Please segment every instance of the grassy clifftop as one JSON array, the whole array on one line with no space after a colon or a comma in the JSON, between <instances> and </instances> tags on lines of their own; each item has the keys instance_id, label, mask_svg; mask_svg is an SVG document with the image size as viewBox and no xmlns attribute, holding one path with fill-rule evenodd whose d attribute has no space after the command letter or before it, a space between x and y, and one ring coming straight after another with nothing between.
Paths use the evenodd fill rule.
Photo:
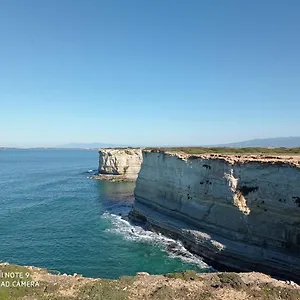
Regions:
<instances>
[{"instance_id":1,"label":"grassy clifftop","mask_svg":"<svg viewBox=\"0 0 300 300\"><path fill-rule=\"evenodd\" d=\"M4 264L0 264L0 300L79 300L138 300L142 299L147 300L186 300L190 299L199 300L217 300L222 299L233 300L244 300L248 299L267 300L285 299L294 300L300 299L300 287L295 283L275 280L266 275L259 273L206 273L198 274L193 271L163 275L150 275L146 273L138 273L134 277L124 276L117 280L85 278L77 274L71 275L58 275L50 274L47 270L33 267L25 267L14 265Z\"/></svg>"},{"instance_id":2,"label":"grassy clifftop","mask_svg":"<svg viewBox=\"0 0 300 300\"><path fill-rule=\"evenodd\" d=\"M256 155L260 154L267 155L300 155L300 147L296 148L238 148L218 147L172 147L168 148L146 148L146 150L170 151L175 152L183 152L189 154L208 154L212 153L217 154L224 154L228 155L232 154L247 155L252 155L250 154Z\"/></svg>"}]
</instances>

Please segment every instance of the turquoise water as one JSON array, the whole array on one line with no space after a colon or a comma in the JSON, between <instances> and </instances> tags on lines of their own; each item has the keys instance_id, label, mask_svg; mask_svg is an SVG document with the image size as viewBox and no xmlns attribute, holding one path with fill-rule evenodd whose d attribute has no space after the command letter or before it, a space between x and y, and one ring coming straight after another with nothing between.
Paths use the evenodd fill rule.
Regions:
<instances>
[{"instance_id":1,"label":"turquoise water","mask_svg":"<svg viewBox=\"0 0 300 300\"><path fill-rule=\"evenodd\" d=\"M133 275L140 270L155 274L179 271L186 269L204 270L207 266L198 258L193 256L178 243L156 234L146 231L139 227L133 226L120 216L126 217L132 205L134 183L128 183L104 182L88 178L97 167L98 157L97 151L79 150L1 150L0 158L0 261L25 265L33 265L71 274L78 273L91 277L117 278L122 275ZM171 247L173 252L167 252Z\"/></svg>"}]
</instances>

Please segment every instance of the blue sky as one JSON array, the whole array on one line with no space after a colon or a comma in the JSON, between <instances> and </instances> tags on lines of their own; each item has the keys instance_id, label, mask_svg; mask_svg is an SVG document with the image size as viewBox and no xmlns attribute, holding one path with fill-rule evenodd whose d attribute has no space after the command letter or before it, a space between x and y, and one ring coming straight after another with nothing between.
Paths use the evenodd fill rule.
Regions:
<instances>
[{"instance_id":1,"label":"blue sky","mask_svg":"<svg viewBox=\"0 0 300 300\"><path fill-rule=\"evenodd\" d=\"M0 129L0 146L51 146L74 142L99 142L123 144L156 145L189 145L212 144L267 137L288 136L300 136L300 37L300 1L257 0L245 1L237 0L189 1L167 0L94 0L53 0L49 1L31 0L2 0L0 4Z\"/></svg>"}]
</instances>

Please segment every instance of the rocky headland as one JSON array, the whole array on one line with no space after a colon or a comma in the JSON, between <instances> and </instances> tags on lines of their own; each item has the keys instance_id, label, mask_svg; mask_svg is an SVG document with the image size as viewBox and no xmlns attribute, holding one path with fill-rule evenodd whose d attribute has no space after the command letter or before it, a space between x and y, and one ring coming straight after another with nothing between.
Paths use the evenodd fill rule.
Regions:
<instances>
[{"instance_id":1,"label":"rocky headland","mask_svg":"<svg viewBox=\"0 0 300 300\"><path fill-rule=\"evenodd\" d=\"M99 160L98 173L90 177L96 179L111 181L136 181L139 172L141 167L142 159L142 149L138 148L104 148L99 150Z\"/></svg>"},{"instance_id":2,"label":"rocky headland","mask_svg":"<svg viewBox=\"0 0 300 300\"><path fill-rule=\"evenodd\" d=\"M173 151L154 149L143 150L143 163L136 183L134 207L130 215L132 220L146 223L152 229L181 240L189 250L201 256L208 262L220 270L258 271L298 281L300 276L300 156L295 155L247 154L216 154L210 153L198 154L188 154L181 151Z\"/></svg>"},{"instance_id":3,"label":"rocky headland","mask_svg":"<svg viewBox=\"0 0 300 300\"><path fill-rule=\"evenodd\" d=\"M95 299L128 300L150 299L163 300L189 300L234 300L300 300L299 278L300 268L300 156L294 155L249 154L191 153L176 150L144 149L130 149L101 149L99 153L99 179L118 181L128 180L136 182L134 206L130 214L131 220L144 223L151 229L181 240L186 247L220 270L231 270L248 271L247 273L223 272L202 273L198 274L193 271L160 275L150 275L144 272L137 273L136 276L123 276L117 279L86 278L77 274L69 275L34 267L26 267L0 262L0 299L47 300ZM261 271L269 275L252 271Z\"/></svg>"}]
</instances>

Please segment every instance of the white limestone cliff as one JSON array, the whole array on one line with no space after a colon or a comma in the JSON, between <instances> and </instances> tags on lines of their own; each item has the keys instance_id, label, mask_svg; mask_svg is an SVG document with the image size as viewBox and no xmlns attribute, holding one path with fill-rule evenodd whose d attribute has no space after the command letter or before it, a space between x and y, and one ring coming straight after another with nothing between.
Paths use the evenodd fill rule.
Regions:
<instances>
[{"instance_id":1,"label":"white limestone cliff","mask_svg":"<svg viewBox=\"0 0 300 300\"><path fill-rule=\"evenodd\" d=\"M192 155L151 150L144 150L142 166L136 183L134 207L130 218L146 221L150 227L182 240L185 246L195 253L200 255L208 262L217 267L226 267L242 270L257 270L271 274L279 275L295 279L300 278L300 158L251 156Z\"/></svg>"},{"instance_id":2,"label":"white limestone cliff","mask_svg":"<svg viewBox=\"0 0 300 300\"><path fill-rule=\"evenodd\" d=\"M99 150L99 165L98 170L99 174L96 176L100 179L115 180L130 181L134 181L136 180L141 167L142 159L142 149L138 148L104 148Z\"/></svg>"}]
</instances>

